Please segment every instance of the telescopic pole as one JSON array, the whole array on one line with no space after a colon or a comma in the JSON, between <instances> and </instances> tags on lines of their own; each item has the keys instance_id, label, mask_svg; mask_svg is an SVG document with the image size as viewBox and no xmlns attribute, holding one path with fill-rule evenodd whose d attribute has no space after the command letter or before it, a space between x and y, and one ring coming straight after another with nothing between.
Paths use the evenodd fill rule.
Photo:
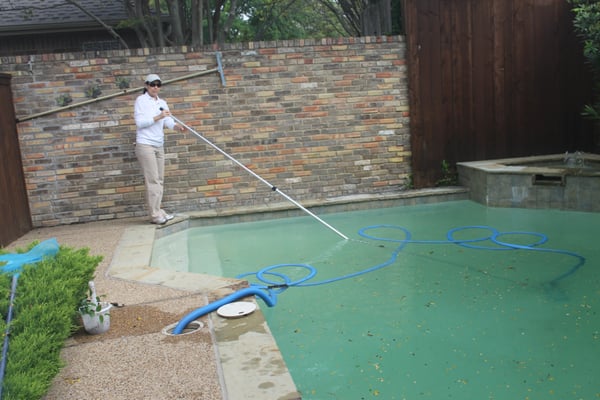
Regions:
<instances>
[{"instance_id":1,"label":"telescopic pole","mask_svg":"<svg viewBox=\"0 0 600 400\"><path fill-rule=\"evenodd\" d=\"M174 120L187 129L199 138L219 152L227 158L245 170L253 176L268 186L274 191L278 193L293 204L344 239L348 241L348 237L323 220L296 201L278 189L278 188L267 181L233 157L224 151L186 124L177 118L171 115Z\"/></svg>"}]
</instances>

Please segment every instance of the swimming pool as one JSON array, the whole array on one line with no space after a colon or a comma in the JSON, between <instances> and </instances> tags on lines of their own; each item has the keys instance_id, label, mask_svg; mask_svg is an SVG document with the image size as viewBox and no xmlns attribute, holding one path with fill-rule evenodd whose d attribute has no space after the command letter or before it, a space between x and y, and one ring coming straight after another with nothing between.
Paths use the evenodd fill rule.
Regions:
<instances>
[{"instance_id":1,"label":"swimming pool","mask_svg":"<svg viewBox=\"0 0 600 400\"><path fill-rule=\"evenodd\" d=\"M306 217L196 228L157 239L154 251L173 268L182 270L184 260L192 271L232 277L276 264L295 263L313 265L318 274L307 283L332 279L386 263L400 246L404 246L390 265L351 278L316 286L292 287L280 293L275 308L261 307L290 371L304 399L344 399L485 398L489 399L544 398L595 398L600 391L595 385L595 364L600 355L600 302L598 262L600 253L594 242L600 232L600 214L543 210L488 208L468 200L436 204L380 209L327 215L325 219L352 239L346 242ZM501 240L516 245L511 251L491 242L472 242L474 248L448 243L448 235L458 240L473 240L491 233L484 225L495 228ZM301 267L278 270L298 279L307 271ZM418 243L401 244L408 231L414 241L438 241L444 244ZM364 233L386 240L375 240L358 235L359 229L377 225ZM547 242L538 244L540 236L516 232L539 232L547 236ZM577 268L578 256L586 258L586 264ZM379 225L402 226L404 230Z\"/></svg>"}]
</instances>

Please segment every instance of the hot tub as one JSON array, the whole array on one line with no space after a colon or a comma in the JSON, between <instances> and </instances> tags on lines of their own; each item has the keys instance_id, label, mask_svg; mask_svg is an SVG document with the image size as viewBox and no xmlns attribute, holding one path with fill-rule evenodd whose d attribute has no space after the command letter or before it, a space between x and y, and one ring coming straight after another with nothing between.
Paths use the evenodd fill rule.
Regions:
<instances>
[{"instance_id":1,"label":"hot tub","mask_svg":"<svg viewBox=\"0 0 600 400\"><path fill-rule=\"evenodd\" d=\"M561 154L457 163L460 184L469 188L471 199L487 206L554 209L600 212L600 155L578 152Z\"/></svg>"}]
</instances>

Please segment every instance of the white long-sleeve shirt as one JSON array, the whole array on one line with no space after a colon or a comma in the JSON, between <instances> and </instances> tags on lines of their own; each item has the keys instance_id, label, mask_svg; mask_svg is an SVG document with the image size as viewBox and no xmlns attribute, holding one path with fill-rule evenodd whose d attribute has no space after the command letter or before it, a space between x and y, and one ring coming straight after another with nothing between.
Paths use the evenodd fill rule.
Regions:
<instances>
[{"instance_id":1,"label":"white long-sleeve shirt","mask_svg":"<svg viewBox=\"0 0 600 400\"><path fill-rule=\"evenodd\" d=\"M161 113L161 108L165 110L169 110L167 103L163 100L157 97L156 99L146 93L137 97L134 107L134 117L137 128L136 139L137 143L155 146L162 146L164 143L164 126L172 130L175 125L175 121L170 117L163 118L155 122L153 118Z\"/></svg>"}]
</instances>

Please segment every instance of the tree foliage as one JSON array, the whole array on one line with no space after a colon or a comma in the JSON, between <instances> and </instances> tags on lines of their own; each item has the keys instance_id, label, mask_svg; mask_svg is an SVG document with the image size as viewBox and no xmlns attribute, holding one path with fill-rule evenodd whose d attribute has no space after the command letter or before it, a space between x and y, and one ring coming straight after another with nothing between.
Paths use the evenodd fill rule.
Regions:
<instances>
[{"instance_id":1,"label":"tree foliage","mask_svg":"<svg viewBox=\"0 0 600 400\"><path fill-rule=\"evenodd\" d=\"M256 0L252 1L244 1L240 9L242 18L238 22L236 31L229 37L229 41L252 41L309 38L335 37L347 35L334 14L318 0Z\"/></svg>"},{"instance_id":2,"label":"tree foliage","mask_svg":"<svg viewBox=\"0 0 600 400\"><path fill-rule=\"evenodd\" d=\"M76 7L105 29L124 47L158 47L188 45L197 46L233 42L311 38L399 34L402 30L401 0L113 0L112 6L120 4L127 12L128 18L113 26L102 20L89 9L89 1L73 0L61 0ZM121 28L134 30L139 43L133 43L129 46L118 33ZM35 8L52 7L46 0L39 0ZM18 6L11 4L11 10L21 6L26 11L31 5Z\"/></svg>"},{"instance_id":3,"label":"tree foliage","mask_svg":"<svg viewBox=\"0 0 600 400\"><path fill-rule=\"evenodd\" d=\"M600 22L600 0L569 0L573 6L574 20L574 26L577 33L582 39L584 47L583 52L584 56L590 65L594 74L596 103L584 107L583 115L596 120L600 120Z\"/></svg>"},{"instance_id":4,"label":"tree foliage","mask_svg":"<svg viewBox=\"0 0 600 400\"><path fill-rule=\"evenodd\" d=\"M143 47L151 47L175 45L199 45L230 42L330 37L375 35L399 33L401 15L400 10L401 0L123 0L127 6L130 18L118 26L134 29Z\"/></svg>"},{"instance_id":5,"label":"tree foliage","mask_svg":"<svg viewBox=\"0 0 600 400\"><path fill-rule=\"evenodd\" d=\"M320 0L331 12L335 14L347 33L352 36L379 35L392 34L392 0ZM397 4L400 5L400 1L396 1Z\"/></svg>"}]
</instances>

